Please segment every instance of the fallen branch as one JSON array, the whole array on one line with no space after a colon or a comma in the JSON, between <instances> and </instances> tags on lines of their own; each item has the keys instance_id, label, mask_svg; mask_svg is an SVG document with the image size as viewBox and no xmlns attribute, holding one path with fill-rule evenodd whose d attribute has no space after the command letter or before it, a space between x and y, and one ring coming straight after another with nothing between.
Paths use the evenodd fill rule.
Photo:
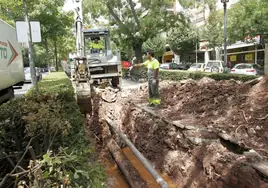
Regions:
<instances>
[{"instance_id":1,"label":"fallen branch","mask_svg":"<svg viewBox=\"0 0 268 188\"><path fill-rule=\"evenodd\" d=\"M260 82L263 78L263 76L262 76L258 78L255 78L255 79L245 82L245 84L247 84L254 85Z\"/></svg>"},{"instance_id":2,"label":"fallen branch","mask_svg":"<svg viewBox=\"0 0 268 188\"><path fill-rule=\"evenodd\" d=\"M259 118L255 118L258 120L264 120L268 117L268 113L266 116Z\"/></svg>"},{"instance_id":3,"label":"fallen branch","mask_svg":"<svg viewBox=\"0 0 268 188\"><path fill-rule=\"evenodd\" d=\"M18 167L20 163L21 163L25 156L28 150L33 139L32 137L26 147L25 151L20 159L16 165L13 169L8 175L7 173L6 175L2 180L0 183L0 187L4 187L3 186L9 175L10 174L13 174L14 172Z\"/></svg>"},{"instance_id":4,"label":"fallen branch","mask_svg":"<svg viewBox=\"0 0 268 188\"><path fill-rule=\"evenodd\" d=\"M236 136L237 135L239 128L243 127L245 125L241 125L237 127L235 131Z\"/></svg>"},{"instance_id":5,"label":"fallen branch","mask_svg":"<svg viewBox=\"0 0 268 188\"><path fill-rule=\"evenodd\" d=\"M100 141L100 139L94 132L93 135L94 135L96 139Z\"/></svg>"},{"instance_id":6,"label":"fallen branch","mask_svg":"<svg viewBox=\"0 0 268 188\"><path fill-rule=\"evenodd\" d=\"M249 123L246 117L245 112L246 111L242 110L241 109L243 117L246 123L248 124Z\"/></svg>"},{"instance_id":7,"label":"fallen branch","mask_svg":"<svg viewBox=\"0 0 268 188\"><path fill-rule=\"evenodd\" d=\"M31 171L29 170L27 170L25 171L13 174L8 174L8 176L12 177L16 177L27 173Z\"/></svg>"},{"instance_id":8,"label":"fallen branch","mask_svg":"<svg viewBox=\"0 0 268 188\"><path fill-rule=\"evenodd\" d=\"M13 167L14 169L15 165L8 155L4 152L2 153L5 155L5 159L6 157L9 162ZM16 167L20 169L23 171L25 171L25 169L24 169L20 166Z\"/></svg>"},{"instance_id":9,"label":"fallen branch","mask_svg":"<svg viewBox=\"0 0 268 188\"><path fill-rule=\"evenodd\" d=\"M12 160L11 160L7 154L8 153L3 152L3 153L5 157L5 159L6 157L9 162L13 167L14 169L15 165Z\"/></svg>"}]
</instances>

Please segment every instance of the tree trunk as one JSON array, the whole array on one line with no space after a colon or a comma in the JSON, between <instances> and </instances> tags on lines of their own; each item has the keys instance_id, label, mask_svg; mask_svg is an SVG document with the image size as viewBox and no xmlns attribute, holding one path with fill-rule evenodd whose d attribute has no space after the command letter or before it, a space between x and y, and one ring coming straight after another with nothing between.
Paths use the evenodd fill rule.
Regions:
<instances>
[{"instance_id":1,"label":"tree trunk","mask_svg":"<svg viewBox=\"0 0 268 188\"><path fill-rule=\"evenodd\" d=\"M55 52L54 50L55 56L55 68L57 72L58 70L58 62L57 49L57 41L55 38L54 42L54 46Z\"/></svg>"},{"instance_id":2,"label":"tree trunk","mask_svg":"<svg viewBox=\"0 0 268 188\"><path fill-rule=\"evenodd\" d=\"M142 63L143 62L142 53L142 43L138 43L140 44L134 44L133 47L134 52L135 50L135 55L137 59L138 64L139 63Z\"/></svg>"},{"instance_id":3,"label":"tree trunk","mask_svg":"<svg viewBox=\"0 0 268 188\"><path fill-rule=\"evenodd\" d=\"M47 66L49 69L49 56L48 43L47 38L45 38L45 42L46 56L46 60Z\"/></svg>"}]
</instances>

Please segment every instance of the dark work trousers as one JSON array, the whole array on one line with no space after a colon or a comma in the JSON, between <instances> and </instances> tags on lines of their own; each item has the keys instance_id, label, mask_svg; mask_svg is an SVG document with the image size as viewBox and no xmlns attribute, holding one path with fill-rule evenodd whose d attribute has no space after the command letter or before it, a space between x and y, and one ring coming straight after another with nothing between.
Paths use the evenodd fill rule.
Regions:
<instances>
[{"instance_id":1,"label":"dark work trousers","mask_svg":"<svg viewBox=\"0 0 268 188\"><path fill-rule=\"evenodd\" d=\"M153 84L153 80L149 80L148 83L148 87L149 99L149 103L157 105L158 104L160 104L160 100L159 87L159 81L157 80L156 84Z\"/></svg>"}]
</instances>

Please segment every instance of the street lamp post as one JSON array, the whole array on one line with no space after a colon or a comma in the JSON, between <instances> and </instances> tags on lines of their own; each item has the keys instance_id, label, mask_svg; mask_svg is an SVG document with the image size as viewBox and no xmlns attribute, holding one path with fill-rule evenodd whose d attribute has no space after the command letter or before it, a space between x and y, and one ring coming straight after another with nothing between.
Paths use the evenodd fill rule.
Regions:
<instances>
[{"instance_id":1,"label":"street lamp post","mask_svg":"<svg viewBox=\"0 0 268 188\"><path fill-rule=\"evenodd\" d=\"M224 64L227 65L227 3L230 1L228 0L221 0L222 4L223 2L224 12Z\"/></svg>"}]
</instances>

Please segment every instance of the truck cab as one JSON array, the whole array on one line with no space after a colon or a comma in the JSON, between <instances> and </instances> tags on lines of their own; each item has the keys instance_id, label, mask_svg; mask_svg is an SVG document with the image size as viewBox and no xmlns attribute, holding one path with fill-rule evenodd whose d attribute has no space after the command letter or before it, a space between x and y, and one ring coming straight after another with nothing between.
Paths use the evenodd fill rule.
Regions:
<instances>
[{"instance_id":1,"label":"truck cab","mask_svg":"<svg viewBox=\"0 0 268 188\"><path fill-rule=\"evenodd\" d=\"M111 48L110 39L110 31L107 29L88 29L83 31L84 41L84 48L85 52L84 53L86 57L88 69L89 69L91 79L96 83L100 84L105 81L111 81L112 86L121 86L122 69L121 64L121 59L119 51L114 55ZM102 47L98 49L94 49L94 45L90 45L97 42L98 39L98 45Z\"/></svg>"}]
</instances>

